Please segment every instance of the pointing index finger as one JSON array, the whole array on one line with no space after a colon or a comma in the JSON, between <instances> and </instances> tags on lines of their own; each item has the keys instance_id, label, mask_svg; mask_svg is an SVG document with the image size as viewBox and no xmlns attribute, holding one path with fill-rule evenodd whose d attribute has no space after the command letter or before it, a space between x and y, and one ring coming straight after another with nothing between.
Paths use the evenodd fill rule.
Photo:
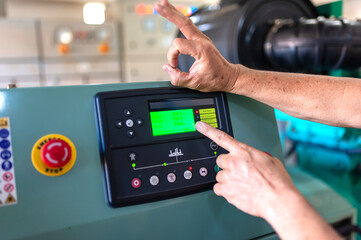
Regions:
<instances>
[{"instance_id":1,"label":"pointing index finger","mask_svg":"<svg viewBox=\"0 0 361 240\"><path fill-rule=\"evenodd\" d=\"M168 20L176 25L184 35L187 39L191 40L204 37L204 35L193 23L189 18L185 16L176 9L173 5L168 2L168 0L161 0L160 4L158 2L154 4L155 9L160 15L164 17Z\"/></svg>"},{"instance_id":2,"label":"pointing index finger","mask_svg":"<svg viewBox=\"0 0 361 240\"><path fill-rule=\"evenodd\" d=\"M212 140L217 144L230 152L233 150L238 148L238 146L239 142L224 132L213 127L206 123L200 121L196 123L196 129L201 133Z\"/></svg>"}]
</instances>

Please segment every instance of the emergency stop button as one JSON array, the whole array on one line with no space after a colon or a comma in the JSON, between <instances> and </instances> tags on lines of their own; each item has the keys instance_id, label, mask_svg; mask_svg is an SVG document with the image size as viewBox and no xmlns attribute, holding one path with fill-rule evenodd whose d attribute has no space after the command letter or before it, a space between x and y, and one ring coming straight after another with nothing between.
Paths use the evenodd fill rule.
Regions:
<instances>
[{"instance_id":1,"label":"emergency stop button","mask_svg":"<svg viewBox=\"0 0 361 240\"><path fill-rule=\"evenodd\" d=\"M34 145L32 152L32 162L35 168L41 173L48 176L59 176L64 174L70 170L73 166L76 160L76 150L74 145L71 140L64 136L59 134L49 134L39 139Z\"/></svg>"},{"instance_id":2,"label":"emergency stop button","mask_svg":"<svg viewBox=\"0 0 361 240\"><path fill-rule=\"evenodd\" d=\"M71 157L71 149L69 145L64 140L60 139L54 139L52 140L51 140L45 144L41 151L41 158L46 165L52 168L60 168L64 166L70 161Z\"/></svg>"}]
</instances>

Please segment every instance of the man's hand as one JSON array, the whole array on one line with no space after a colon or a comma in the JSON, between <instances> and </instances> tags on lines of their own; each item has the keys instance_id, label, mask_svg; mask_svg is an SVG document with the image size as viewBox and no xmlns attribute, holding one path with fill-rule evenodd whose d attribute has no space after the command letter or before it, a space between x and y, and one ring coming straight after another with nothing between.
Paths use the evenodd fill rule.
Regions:
<instances>
[{"instance_id":1,"label":"man's hand","mask_svg":"<svg viewBox=\"0 0 361 240\"><path fill-rule=\"evenodd\" d=\"M312 207L300 193L293 184L291 179L280 160L265 153L238 141L225 133L202 122L197 122L196 127L198 131L211 139L220 146L229 151L229 153L220 155L217 159L217 164L222 170L218 172L216 179L218 183L214 185L214 191L217 195L222 196L229 202L241 210L252 215L261 217L269 222L279 235L281 239L292 239L296 240L311 239L330 239L341 240L340 236L332 229Z\"/></svg>"},{"instance_id":2,"label":"man's hand","mask_svg":"<svg viewBox=\"0 0 361 240\"><path fill-rule=\"evenodd\" d=\"M159 14L175 24L187 39L179 38L175 38L168 52L167 56L169 64L163 66L163 69L169 73L173 85L178 86L186 87L205 92L214 91L223 91L230 92L235 86L235 84L241 70L246 68L240 65L231 64L226 60L222 56L216 48L211 40L205 35L194 25L192 21L181 13L172 5L167 0L163 0L159 3L155 3L154 7ZM179 54L190 55L195 58L195 61L188 73L180 71L177 67Z\"/></svg>"},{"instance_id":3,"label":"man's hand","mask_svg":"<svg viewBox=\"0 0 361 240\"><path fill-rule=\"evenodd\" d=\"M246 213L268 219L269 209L272 209L275 205L279 205L280 196L297 191L290 178L281 161L276 158L236 140L222 131L218 130L203 122L197 122L196 127L198 131L214 141L220 146L229 151L229 153L220 155L217 159L217 164L222 170L218 172L216 179L218 183L214 185L214 191L217 195L222 196L227 199L227 201Z\"/></svg>"}]
</instances>

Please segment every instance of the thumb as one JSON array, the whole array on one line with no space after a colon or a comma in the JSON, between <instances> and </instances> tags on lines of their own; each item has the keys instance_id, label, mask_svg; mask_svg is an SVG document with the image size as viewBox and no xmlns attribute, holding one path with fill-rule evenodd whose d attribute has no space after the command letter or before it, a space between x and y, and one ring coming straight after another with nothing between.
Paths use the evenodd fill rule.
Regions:
<instances>
[{"instance_id":1,"label":"thumb","mask_svg":"<svg viewBox=\"0 0 361 240\"><path fill-rule=\"evenodd\" d=\"M175 86L179 86L186 87L187 83L189 79L189 74L185 72L183 72L179 69L178 68L174 68L168 64L167 64L163 66L163 70L167 72L169 74L171 81L171 83Z\"/></svg>"}]
</instances>

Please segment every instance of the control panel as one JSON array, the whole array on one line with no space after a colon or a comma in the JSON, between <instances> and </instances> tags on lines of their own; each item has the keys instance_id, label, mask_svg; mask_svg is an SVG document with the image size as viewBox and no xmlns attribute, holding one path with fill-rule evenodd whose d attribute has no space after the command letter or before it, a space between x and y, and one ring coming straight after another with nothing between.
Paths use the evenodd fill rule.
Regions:
<instances>
[{"instance_id":1,"label":"control panel","mask_svg":"<svg viewBox=\"0 0 361 240\"><path fill-rule=\"evenodd\" d=\"M180 88L158 88L151 89L126 90L111 92L103 92L96 94L94 99L100 149L105 182L107 199L110 206L117 207L169 198L211 189L215 182L215 178L217 170L216 159L219 154L226 153L226 151L213 142L195 130L196 121L203 121L233 136L226 97L224 93L206 93Z\"/></svg>"}]
</instances>

